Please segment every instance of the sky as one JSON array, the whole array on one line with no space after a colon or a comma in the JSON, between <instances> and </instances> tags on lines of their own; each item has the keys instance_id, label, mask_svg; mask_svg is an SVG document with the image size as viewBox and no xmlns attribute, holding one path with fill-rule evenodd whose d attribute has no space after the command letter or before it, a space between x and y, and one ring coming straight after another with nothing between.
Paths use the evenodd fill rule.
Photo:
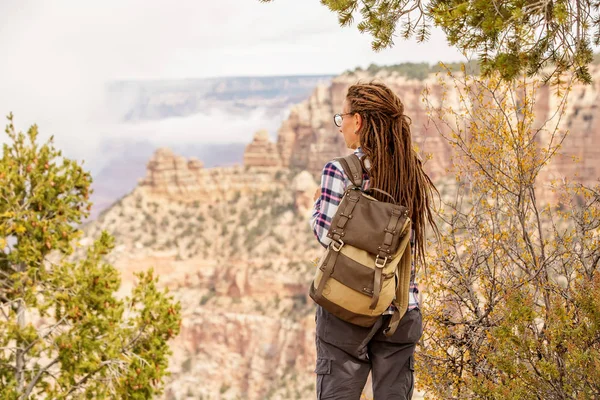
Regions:
<instances>
[{"instance_id":1,"label":"sky","mask_svg":"<svg viewBox=\"0 0 600 400\"><path fill-rule=\"evenodd\" d=\"M196 78L230 76L257 76L311 74L338 74L355 66L367 67L370 63L391 64L410 61L419 62L457 61L463 59L459 52L448 47L441 32L434 30L430 41L421 44L397 39L394 48L375 53L371 49L371 38L358 32L355 26L340 28L336 16L317 0L277 0L267 4L254 0L179 0L175 1L143 0L112 0L92 1L70 0L22 0L18 2L0 1L0 114L14 113L17 126L22 129L35 122L45 134L54 134L58 145L85 158L93 155L103 137L117 135L120 128L106 106L104 95L105 84L110 81Z\"/></svg>"}]
</instances>

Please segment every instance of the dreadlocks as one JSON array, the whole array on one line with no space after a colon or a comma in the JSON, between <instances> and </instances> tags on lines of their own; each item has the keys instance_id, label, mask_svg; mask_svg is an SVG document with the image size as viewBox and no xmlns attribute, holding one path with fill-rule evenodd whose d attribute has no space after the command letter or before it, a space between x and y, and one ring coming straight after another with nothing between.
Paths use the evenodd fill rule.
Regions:
<instances>
[{"instance_id":1,"label":"dreadlocks","mask_svg":"<svg viewBox=\"0 0 600 400\"><path fill-rule=\"evenodd\" d=\"M409 208L414 227L417 256L424 263L425 253L425 221L429 223L436 233L438 232L431 210L433 193L439 193L429 177L423 170L421 163L412 146L410 120L404 113L404 106L400 99L385 85L379 83L355 84L349 88L346 99L350 107L350 112L360 114L364 122L358 133L361 147L372 165L368 172L372 187L388 192L399 204ZM374 196L380 200L386 200L375 191Z\"/></svg>"}]
</instances>

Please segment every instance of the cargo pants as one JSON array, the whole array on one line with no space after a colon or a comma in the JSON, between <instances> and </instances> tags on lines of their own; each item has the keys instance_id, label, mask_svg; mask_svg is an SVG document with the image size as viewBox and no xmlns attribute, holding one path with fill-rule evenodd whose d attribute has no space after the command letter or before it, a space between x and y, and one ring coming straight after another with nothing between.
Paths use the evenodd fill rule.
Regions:
<instances>
[{"instance_id":1,"label":"cargo pants","mask_svg":"<svg viewBox=\"0 0 600 400\"><path fill-rule=\"evenodd\" d=\"M389 400L412 399L414 384L414 352L416 345L422 334L422 317L419 309L414 309L405 313L394 335L389 338L382 334L392 316L382 315L373 327L366 328L345 322L317 305L316 317L316 340L317 360L315 372L317 375L316 388L318 400L359 400L371 369L374 400Z\"/></svg>"}]
</instances>

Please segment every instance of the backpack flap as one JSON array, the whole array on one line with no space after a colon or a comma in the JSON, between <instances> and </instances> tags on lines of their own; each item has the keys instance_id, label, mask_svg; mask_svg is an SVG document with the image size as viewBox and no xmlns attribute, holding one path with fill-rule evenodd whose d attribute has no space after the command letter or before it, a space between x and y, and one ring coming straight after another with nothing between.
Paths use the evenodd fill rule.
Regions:
<instances>
[{"instance_id":1,"label":"backpack flap","mask_svg":"<svg viewBox=\"0 0 600 400\"><path fill-rule=\"evenodd\" d=\"M389 196L393 203L381 202L370 196L362 190L362 183L363 165L359 157L354 154L337 159L342 166L347 177L351 180L352 184L346 191L340 203L338 210L334 216L327 236L337 243L345 243L379 256L383 260L388 260L397 250L408 219L409 212L408 208L396 204L392 196L380 189L372 189Z\"/></svg>"},{"instance_id":2,"label":"backpack flap","mask_svg":"<svg viewBox=\"0 0 600 400\"><path fill-rule=\"evenodd\" d=\"M343 242L373 254L377 254L382 258L391 257L396 251L400 243L400 239L405 231L408 218L409 211L406 207L389 203L380 202L356 189L348 189L345 193L338 210L333 219L327 236L337 242Z\"/></svg>"}]
</instances>

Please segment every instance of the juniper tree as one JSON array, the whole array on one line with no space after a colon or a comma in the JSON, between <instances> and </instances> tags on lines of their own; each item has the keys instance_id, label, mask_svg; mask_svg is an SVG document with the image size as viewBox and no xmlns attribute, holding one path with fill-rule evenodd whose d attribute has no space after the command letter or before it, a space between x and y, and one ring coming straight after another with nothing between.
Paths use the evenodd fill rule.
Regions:
<instances>
[{"instance_id":1,"label":"juniper tree","mask_svg":"<svg viewBox=\"0 0 600 400\"><path fill-rule=\"evenodd\" d=\"M65 398L98 398L148 399L161 392L170 353L167 341L179 333L180 307L167 292L158 290L152 270L137 275L138 281L130 296L120 299L115 295L120 286L119 272L104 259L113 247L113 238L103 232L79 259L73 259L72 254L82 233L78 226L88 214L91 206L89 201L91 177L78 163L65 157L54 147L52 139L40 145L38 141L38 128L34 125L25 133L16 131L10 114L6 130L7 138L0 161L0 391L2 399Z\"/></svg>"}]
</instances>

